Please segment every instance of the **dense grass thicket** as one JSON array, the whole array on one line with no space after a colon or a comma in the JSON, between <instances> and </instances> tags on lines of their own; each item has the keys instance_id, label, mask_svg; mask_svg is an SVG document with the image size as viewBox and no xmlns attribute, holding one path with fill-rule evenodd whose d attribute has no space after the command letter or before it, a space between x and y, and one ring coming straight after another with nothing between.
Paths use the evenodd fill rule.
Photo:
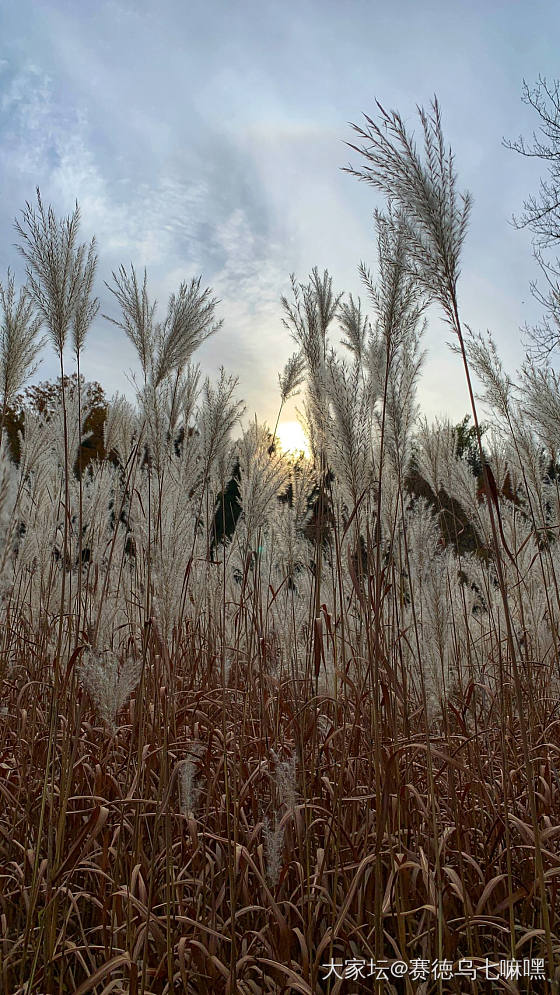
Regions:
<instances>
[{"instance_id":1,"label":"dense grass thicket","mask_svg":"<svg viewBox=\"0 0 560 995\"><path fill-rule=\"evenodd\" d=\"M285 456L266 425L239 423L243 412L237 381L222 370L216 382L203 380L192 358L199 343L219 330L216 299L195 280L181 285L161 318L133 268L113 273L110 317L136 346L140 367L136 405L116 396L106 409L104 453L82 466L82 439L92 400L79 375L84 338L99 308L94 296L95 246L78 244L78 210L62 222L38 199L16 223L28 281L18 297L12 276L2 290L0 506L0 990L8 995L51 993L265 993L555 991L560 949L560 543L560 381L551 369L528 361L515 379L505 373L492 342L463 326L458 300L459 265L471 201L460 194L436 104L421 116L422 149L418 150L397 115L383 111L357 131L358 176L387 194L387 210L376 215L378 257L370 272L363 264L364 303L335 292L329 273L312 272L278 307L297 349L279 377L279 407L300 390L312 457ZM417 399L427 305L440 306L473 400L468 449L464 427L421 419ZM42 328L60 359L60 395L40 413L27 409L16 463L6 435L7 412L36 363ZM486 960L528 964L526 975L485 980ZM485 398L489 428L481 435L474 390ZM326 965L365 961L344 979ZM65 380L69 344L75 353L77 378ZM371 962L386 964L387 980L370 973ZM469 957L478 976L456 974ZM408 966L402 979L390 972L397 960ZM338 354L330 343L342 328L343 344Z\"/></svg>"}]
</instances>

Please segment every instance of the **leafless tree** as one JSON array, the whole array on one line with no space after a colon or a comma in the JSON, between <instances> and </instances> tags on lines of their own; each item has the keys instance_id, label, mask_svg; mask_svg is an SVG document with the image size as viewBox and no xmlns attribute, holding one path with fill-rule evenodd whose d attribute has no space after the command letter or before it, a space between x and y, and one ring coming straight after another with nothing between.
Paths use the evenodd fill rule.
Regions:
<instances>
[{"instance_id":1,"label":"leafless tree","mask_svg":"<svg viewBox=\"0 0 560 995\"><path fill-rule=\"evenodd\" d=\"M546 282L545 289L540 289L535 280L531 284L531 291L534 297L544 309L543 317L537 325L525 329L528 336L530 352L536 360L547 360L553 352L560 348L560 261L557 256L554 262L546 261L542 251L556 247L560 239L560 79L550 81L540 75L532 88L524 80L522 100L537 112L540 126L533 133L530 142L520 136L516 141L504 140L505 146L524 156L542 160L547 165L547 176L540 180L538 193L530 195L524 202L522 214L512 217L516 227L529 229L534 234L534 254Z\"/></svg>"}]
</instances>

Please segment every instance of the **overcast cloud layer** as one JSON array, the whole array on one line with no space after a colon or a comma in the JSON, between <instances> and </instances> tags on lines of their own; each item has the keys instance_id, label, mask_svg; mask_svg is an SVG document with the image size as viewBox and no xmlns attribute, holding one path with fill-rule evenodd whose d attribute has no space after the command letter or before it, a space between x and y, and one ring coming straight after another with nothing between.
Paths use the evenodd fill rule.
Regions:
<instances>
[{"instance_id":1,"label":"overcast cloud layer","mask_svg":"<svg viewBox=\"0 0 560 995\"><path fill-rule=\"evenodd\" d=\"M248 410L273 423L277 406L276 375L294 347L281 321L280 294L288 292L291 271L303 282L314 265L330 269L336 289L362 294L356 269L361 259L376 271L372 210L382 204L373 190L340 170L356 157L343 143L353 139L349 123L375 111L374 97L413 123L416 103L428 103L435 91L442 105L446 134L454 149L461 186L472 191L474 203L460 290L465 319L477 330L492 329L506 365L514 369L523 356L519 326L540 316L528 288L536 273L528 233L514 230L509 220L538 182L540 165L504 149L501 138L528 135L537 124L534 113L520 102L522 80L560 76L557 54L560 14L557 3L491 2L441 2L341 0L299 0L295 3L206 0L38 2L3 0L0 23L0 280L9 265L23 278L22 264L14 249L13 219L39 185L44 200L64 214L80 201L83 239L96 233L100 258L97 287L104 312L114 307L102 283L121 262L147 268L152 293L163 303L181 281L201 274L220 299L224 327L199 352L204 371L213 375L221 364L239 377ZM436 313L426 336L428 355L420 395L423 411L460 417L469 409L457 359L444 346L449 333ZM88 379L98 379L109 393L129 390L125 374L134 367L134 354L121 332L100 316L91 330L82 367ZM47 351L39 378L56 375L55 363Z\"/></svg>"}]
</instances>

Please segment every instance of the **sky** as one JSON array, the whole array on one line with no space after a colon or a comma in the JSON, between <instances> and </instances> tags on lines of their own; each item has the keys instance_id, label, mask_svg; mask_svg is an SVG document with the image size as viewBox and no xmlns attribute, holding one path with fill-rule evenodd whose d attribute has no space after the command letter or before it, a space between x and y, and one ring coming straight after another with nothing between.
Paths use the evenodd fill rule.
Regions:
<instances>
[{"instance_id":1,"label":"sky","mask_svg":"<svg viewBox=\"0 0 560 995\"><path fill-rule=\"evenodd\" d=\"M384 204L379 194L341 169L360 160L346 145L354 138L350 124L375 114L375 100L398 111L417 130L416 106L439 96L446 137L454 150L460 190L470 190L474 203L462 260L459 296L463 318L476 331L491 329L506 367L514 372L524 357L521 327L541 317L528 285L538 275L528 231L518 231L510 220L538 185L543 165L504 148L503 139L529 136L538 123L534 111L521 102L522 82L560 76L557 42L560 26L560 5L550 2L440 0L436 2L359 0L204 0L82 0L75 2L4 0L0 6L0 281L9 266L22 283L26 272L15 247L14 222L39 185L42 197L61 216L80 203L82 240L96 235L99 257L96 285L102 312L119 316L104 283L121 264L147 270L149 291L164 312L169 295L185 280L200 276L218 298L222 329L196 353L204 374L215 377L221 365L238 377L248 416L274 424L279 403L277 376L295 346L282 322L281 294L289 295L290 274L305 283L314 265L331 272L334 288L368 300L357 271L361 259L376 273L376 245L372 214ZM458 357L446 347L450 334L437 310L431 312L424 343L427 355L418 397L424 413L460 419L469 408ZM132 345L100 312L90 330L81 366L87 380L100 380L108 396L117 391L132 395L130 372L139 370ZM36 381L56 376L55 357L47 348ZM285 412L291 418L302 400L296 398Z\"/></svg>"}]
</instances>

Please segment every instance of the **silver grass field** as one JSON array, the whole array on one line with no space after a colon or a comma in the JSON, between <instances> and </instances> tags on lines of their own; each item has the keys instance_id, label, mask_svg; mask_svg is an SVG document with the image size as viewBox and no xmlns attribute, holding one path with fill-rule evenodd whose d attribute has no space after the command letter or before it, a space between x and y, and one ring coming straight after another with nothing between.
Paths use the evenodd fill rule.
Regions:
<instances>
[{"instance_id":1,"label":"silver grass field","mask_svg":"<svg viewBox=\"0 0 560 995\"><path fill-rule=\"evenodd\" d=\"M330 993L557 992L560 962L560 488L560 380L552 367L529 357L516 376L505 371L491 337L472 331L460 304L460 266L472 202L461 190L436 101L423 111L415 141L399 115L380 106L355 129L348 172L385 194L387 207L375 213L377 260L360 266L363 301L337 290L329 273L315 269L277 305L294 349L279 377L277 427L244 420L241 386L223 369L215 382L203 378L194 356L204 339L220 333L219 301L196 279L182 283L163 310L154 304L146 274L122 267L112 275L107 317L133 344L139 361L135 403L117 394L106 407L102 456L80 465L91 401L81 358L86 336L101 307L95 295L96 244L79 242L80 209L62 219L38 197L18 214L16 238L28 278L19 290L10 272L0 288L0 991L6 995ZM422 418L418 397L427 307L438 307L469 389L471 459L466 459L456 425ZM55 351L61 371L57 403L42 414L27 410L16 463L8 445L8 415L46 345ZM299 393L310 453L285 453L276 437L284 404ZM543 964L522 977L461 978L457 966L468 959L481 971L487 961ZM344 978L326 966L358 961L369 968ZM386 980L367 973L372 963L386 963ZM479 397L492 416L482 424L476 407ZM397 960L408 968L401 978L390 972ZM344 336L338 353L330 343L335 332Z\"/></svg>"}]
</instances>

